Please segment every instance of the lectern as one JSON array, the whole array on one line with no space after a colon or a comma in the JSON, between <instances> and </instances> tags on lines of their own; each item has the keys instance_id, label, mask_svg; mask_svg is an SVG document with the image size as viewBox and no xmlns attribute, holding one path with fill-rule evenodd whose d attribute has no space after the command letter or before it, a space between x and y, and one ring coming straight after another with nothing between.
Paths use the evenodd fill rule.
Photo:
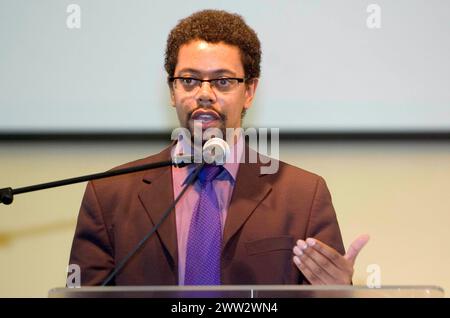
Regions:
<instances>
[{"instance_id":1,"label":"lectern","mask_svg":"<svg viewBox=\"0 0 450 318\"><path fill-rule=\"evenodd\" d=\"M224 285L220 286L121 286L99 287L65 288L54 288L49 291L50 298L166 298L284 298L439 298L444 297L444 291L441 287L435 286L384 286L380 288L369 288L365 286L323 286L293 285Z\"/></svg>"}]
</instances>

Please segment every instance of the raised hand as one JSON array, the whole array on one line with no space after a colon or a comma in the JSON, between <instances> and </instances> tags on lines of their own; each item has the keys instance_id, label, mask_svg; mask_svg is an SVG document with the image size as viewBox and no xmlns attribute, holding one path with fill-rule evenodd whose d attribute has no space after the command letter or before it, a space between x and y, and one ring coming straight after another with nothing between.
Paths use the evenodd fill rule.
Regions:
<instances>
[{"instance_id":1,"label":"raised hand","mask_svg":"<svg viewBox=\"0 0 450 318\"><path fill-rule=\"evenodd\" d=\"M313 238L307 238L306 241L298 240L296 245L293 249L294 255L293 260L299 270L303 273L305 277L311 284L326 285L332 285L351 284L354 270L354 265L356 257L369 240L369 236L364 234L359 236L353 241L345 255L342 255L334 249L320 241Z\"/></svg>"}]
</instances>

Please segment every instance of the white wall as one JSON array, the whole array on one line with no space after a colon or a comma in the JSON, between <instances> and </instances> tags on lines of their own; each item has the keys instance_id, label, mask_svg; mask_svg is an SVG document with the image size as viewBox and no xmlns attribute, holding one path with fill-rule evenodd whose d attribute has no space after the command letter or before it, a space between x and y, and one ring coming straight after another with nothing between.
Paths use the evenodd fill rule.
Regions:
<instances>
[{"instance_id":1,"label":"white wall","mask_svg":"<svg viewBox=\"0 0 450 318\"><path fill-rule=\"evenodd\" d=\"M259 35L263 50L261 79L254 110L249 112L247 124L258 127L277 127L296 131L383 130L450 130L450 23L450 2L437 0L376 0L381 9L381 29L369 29L366 22L370 15L366 9L373 1L349 0L295 0L198 1L96 0L43 0L39 1L1 0L0 5L0 106L2 118L0 132L27 131L165 131L177 124L170 108L163 62L166 39L169 31L181 19L200 9L211 8L224 9L241 14ZM70 29L66 27L67 5L77 3L81 10L81 29Z\"/></svg>"}]
</instances>

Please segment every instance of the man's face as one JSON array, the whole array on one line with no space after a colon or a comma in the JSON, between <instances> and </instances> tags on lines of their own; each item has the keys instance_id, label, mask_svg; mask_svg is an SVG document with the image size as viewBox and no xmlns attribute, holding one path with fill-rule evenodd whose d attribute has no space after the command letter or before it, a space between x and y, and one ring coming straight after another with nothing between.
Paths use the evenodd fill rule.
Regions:
<instances>
[{"instance_id":1,"label":"man's face","mask_svg":"<svg viewBox=\"0 0 450 318\"><path fill-rule=\"evenodd\" d=\"M194 130L194 121L201 122L203 130L211 127L220 129L225 134L225 128L241 128L241 115L243 110L250 107L256 90L257 80L253 80L249 84L240 83L230 91L222 93L205 81L201 86L191 92L171 86L170 90L172 104L176 109L179 121L181 126L189 129L192 135ZM195 40L181 46L179 51L177 63L173 77L189 77L199 79L236 78L245 78L244 69L241 61L239 47L221 43L211 43L200 40Z\"/></svg>"}]
</instances>

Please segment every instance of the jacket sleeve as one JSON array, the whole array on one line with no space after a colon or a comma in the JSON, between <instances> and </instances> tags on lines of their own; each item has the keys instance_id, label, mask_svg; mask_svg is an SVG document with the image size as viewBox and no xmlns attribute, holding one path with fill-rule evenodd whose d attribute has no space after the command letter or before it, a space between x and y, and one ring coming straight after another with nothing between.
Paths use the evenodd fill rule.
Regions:
<instances>
[{"instance_id":1,"label":"jacket sleeve","mask_svg":"<svg viewBox=\"0 0 450 318\"><path fill-rule=\"evenodd\" d=\"M345 255L345 251L335 211L332 202L331 196L325 181L322 177L319 177L316 188L312 204L306 233L308 237L312 237L317 239L328 245L338 251L341 255Z\"/></svg>"},{"instance_id":2,"label":"jacket sleeve","mask_svg":"<svg viewBox=\"0 0 450 318\"><path fill-rule=\"evenodd\" d=\"M79 213L74 237L72 245L69 264L77 264L80 268L80 280L82 286L91 285L101 285L106 278L114 269L114 260L113 249L104 220L102 209L95 190L94 184L90 181L86 188Z\"/></svg>"}]
</instances>

